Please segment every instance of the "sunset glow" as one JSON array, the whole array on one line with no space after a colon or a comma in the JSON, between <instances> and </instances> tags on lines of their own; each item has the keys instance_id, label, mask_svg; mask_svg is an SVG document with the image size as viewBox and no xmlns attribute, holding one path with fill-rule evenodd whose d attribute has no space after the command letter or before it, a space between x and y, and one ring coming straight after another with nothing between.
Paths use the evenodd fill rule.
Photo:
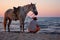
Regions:
<instances>
[{"instance_id":1,"label":"sunset glow","mask_svg":"<svg viewBox=\"0 0 60 40\"><path fill-rule=\"evenodd\" d=\"M36 5L38 12L38 16L41 17L60 17L60 0L0 0L0 16L4 16L4 12L8 9L13 8L15 5L15 7L20 6L26 5L31 3L31 2L35 4L36 4ZM30 13L29 12L29 14L30 14Z\"/></svg>"}]
</instances>

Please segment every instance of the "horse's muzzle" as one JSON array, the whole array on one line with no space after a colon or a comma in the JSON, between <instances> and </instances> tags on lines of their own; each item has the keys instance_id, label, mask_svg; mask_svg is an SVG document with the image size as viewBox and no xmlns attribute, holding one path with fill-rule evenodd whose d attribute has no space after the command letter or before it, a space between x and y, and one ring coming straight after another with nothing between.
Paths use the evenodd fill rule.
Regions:
<instances>
[{"instance_id":1,"label":"horse's muzzle","mask_svg":"<svg viewBox=\"0 0 60 40\"><path fill-rule=\"evenodd\" d=\"M38 12L36 11L33 13L36 15L38 15Z\"/></svg>"}]
</instances>

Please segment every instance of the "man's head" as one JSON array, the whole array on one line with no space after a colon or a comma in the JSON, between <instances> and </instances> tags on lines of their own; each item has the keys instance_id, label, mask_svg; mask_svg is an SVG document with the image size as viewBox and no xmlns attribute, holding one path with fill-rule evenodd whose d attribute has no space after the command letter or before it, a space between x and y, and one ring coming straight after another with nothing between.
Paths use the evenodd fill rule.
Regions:
<instances>
[{"instance_id":1,"label":"man's head","mask_svg":"<svg viewBox=\"0 0 60 40\"><path fill-rule=\"evenodd\" d=\"M31 19L36 20L37 20L37 17L34 17Z\"/></svg>"}]
</instances>

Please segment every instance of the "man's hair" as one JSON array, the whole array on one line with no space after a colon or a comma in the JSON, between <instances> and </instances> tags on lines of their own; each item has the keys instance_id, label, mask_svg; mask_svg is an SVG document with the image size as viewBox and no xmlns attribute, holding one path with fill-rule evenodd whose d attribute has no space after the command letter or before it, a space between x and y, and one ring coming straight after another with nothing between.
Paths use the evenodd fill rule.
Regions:
<instances>
[{"instance_id":1,"label":"man's hair","mask_svg":"<svg viewBox=\"0 0 60 40\"><path fill-rule=\"evenodd\" d=\"M33 20L37 20L37 17L34 17Z\"/></svg>"}]
</instances>

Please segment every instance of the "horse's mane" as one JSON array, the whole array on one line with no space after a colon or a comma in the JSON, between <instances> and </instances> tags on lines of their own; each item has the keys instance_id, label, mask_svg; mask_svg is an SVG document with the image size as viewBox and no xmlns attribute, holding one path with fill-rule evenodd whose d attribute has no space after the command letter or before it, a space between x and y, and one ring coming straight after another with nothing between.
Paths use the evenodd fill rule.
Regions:
<instances>
[{"instance_id":1,"label":"horse's mane","mask_svg":"<svg viewBox=\"0 0 60 40\"><path fill-rule=\"evenodd\" d=\"M28 4L21 7L24 7L29 6L30 8L31 5L35 5L31 3L32 4Z\"/></svg>"},{"instance_id":2,"label":"horse's mane","mask_svg":"<svg viewBox=\"0 0 60 40\"><path fill-rule=\"evenodd\" d=\"M32 4L26 4L28 5L24 5L23 7L31 5Z\"/></svg>"}]
</instances>

